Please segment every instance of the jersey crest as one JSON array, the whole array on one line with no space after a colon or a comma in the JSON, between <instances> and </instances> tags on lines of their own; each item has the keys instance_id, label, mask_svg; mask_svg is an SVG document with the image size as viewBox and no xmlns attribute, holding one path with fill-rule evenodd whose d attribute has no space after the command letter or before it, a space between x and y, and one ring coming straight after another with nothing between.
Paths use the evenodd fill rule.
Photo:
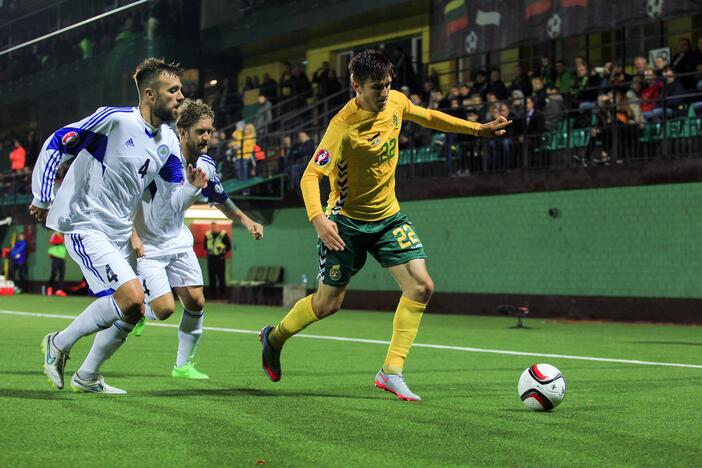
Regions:
<instances>
[{"instance_id":1,"label":"jersey crest","mask_svg":"<svg viewBox=\"0 0 702 468\"><path fill-rule=\"evenodd\" d=\"M317 166L325 166L330 160L330 155L328 151L324 149L320 149L317 153L314 158L314 161Z\"/></svg>"}]
</instances>

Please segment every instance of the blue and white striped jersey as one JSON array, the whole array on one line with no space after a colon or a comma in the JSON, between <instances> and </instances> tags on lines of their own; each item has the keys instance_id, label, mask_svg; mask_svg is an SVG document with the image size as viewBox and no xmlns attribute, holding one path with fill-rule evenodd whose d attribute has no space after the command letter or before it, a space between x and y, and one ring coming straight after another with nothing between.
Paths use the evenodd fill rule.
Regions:
<instances>
[{"instance_id":1,"label":"blue and white striped jersey","mask_svg":"<svg viewBox=\"0 0 702 468\"><path fill-rule=\"evenodd\" d=\"M145 256L152 257L175 254L192 250L194 241L189 229L184 223L186 210L196 201L205 201L211 204L224 203L228 198L216 173L215 161L207 155L200 155L195 167L203 169L208 178L208 185L200 191L191 186L184 178L184 161L175 159L169 160L157 177L150 185L142 200L140 208L135 217L135 228L144 245Z\"/></svg>"},{"instance_id":2,"label":"blue and white striped jersey","mask_svg":"<svg viewBox=\"0 0 702 468\"><path fill-rule=\"evenodd\" d=\"M156 128L147 123L142 117L137 107L102 107L89 117L57 130L44 143L32 177L33 205L42 208L50 208L46 226L63 233L102 232L119 247L127 251L132 227L132 216L145 189L154 179L171 157L181 158L178 138L170 127L164 124ZM54 179L61 162L75 158L61 185L54 195Z\"/></svg>"}]
</instances>

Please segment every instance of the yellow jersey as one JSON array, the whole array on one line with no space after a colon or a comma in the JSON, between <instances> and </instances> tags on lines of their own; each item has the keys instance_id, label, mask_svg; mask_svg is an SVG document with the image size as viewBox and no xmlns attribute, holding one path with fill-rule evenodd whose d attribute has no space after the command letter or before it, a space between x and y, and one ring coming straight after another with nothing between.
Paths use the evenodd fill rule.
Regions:
<instances>
[{"instance_id":1,"label":"yellow jersey","mask_svg":"<svg viewBox=\"0 0 702 468\"><path fill-rule=\"evenodd\" d=\"M395 192L395 172L398 162L399 147L398 140L403 118L440 131L478 135L480 124L462 120L441 112L414 106L402 92L391 90L385 109L378 114L364 110L357 105L355 98L350 100L332 119L301 179L301 187L309 220L323 213L320 197L319 180L326 175L330 180L331 191L325 215L340 214L360 221L378 221L389 217L401 210Z\"/></svg>"}]
</instances>

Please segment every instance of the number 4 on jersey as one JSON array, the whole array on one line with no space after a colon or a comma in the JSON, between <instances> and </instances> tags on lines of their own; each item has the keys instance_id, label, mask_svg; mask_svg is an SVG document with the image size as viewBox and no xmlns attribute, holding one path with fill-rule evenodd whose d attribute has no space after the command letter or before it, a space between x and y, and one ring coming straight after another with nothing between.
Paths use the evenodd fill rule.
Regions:
<instances>
[{"instance_id":1,"label":"number 4 on jersey","mask_svg":"<svg viewBox=\"0 0 702 468\"><path fill-rule=\"evenodd\" d=\"M147 174L150 161L150 159L147 159L137 172L142 176L142 180L146 175Z\"/></svg>"}]
</instances>

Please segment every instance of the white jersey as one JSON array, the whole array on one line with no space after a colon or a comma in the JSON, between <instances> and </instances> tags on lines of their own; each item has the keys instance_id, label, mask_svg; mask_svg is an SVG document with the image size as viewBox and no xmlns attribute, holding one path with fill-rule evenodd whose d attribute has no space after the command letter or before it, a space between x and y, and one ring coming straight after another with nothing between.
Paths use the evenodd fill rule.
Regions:
<instances>
[{"instance_id":1,"label":"white jersey","mask_svg":"<svg viewBox=\"0 0 702 468\"><path fill-rule=\"evenodd\" d=\"M34 170L32 179L33 205L42 208L50 208L46 226L64 233L82 233L101 232L120 249L128 250L132 227L132 215L145 189L169 160L181 158L178 138L166 123L157 128L150 125L142 118L138 108L126 107L102 107L89 117L54 132L45 142ZM76 156L61 185L54 195L54 178L61 163Z\"/></svg>"},{"instance_id":2,"label":"white jersey","mask_svg":"<svg viewBox=\"0 0 702 468\"><path fill-rule=\"evenodd\" d=\"M228 198L217 175L214 161L208 155L201 155L195 165L204 171L208 179L208 185L200 191L191 186L185 179L182 160L168 169L164 168L149 186L142 199L141 206L135 217L135 228L144 246L145 257L157 257L191 251L194 243L191 231L184 223L186 209L199 200L215 203L224 203Z\"/></svg>"}]
</instances>

